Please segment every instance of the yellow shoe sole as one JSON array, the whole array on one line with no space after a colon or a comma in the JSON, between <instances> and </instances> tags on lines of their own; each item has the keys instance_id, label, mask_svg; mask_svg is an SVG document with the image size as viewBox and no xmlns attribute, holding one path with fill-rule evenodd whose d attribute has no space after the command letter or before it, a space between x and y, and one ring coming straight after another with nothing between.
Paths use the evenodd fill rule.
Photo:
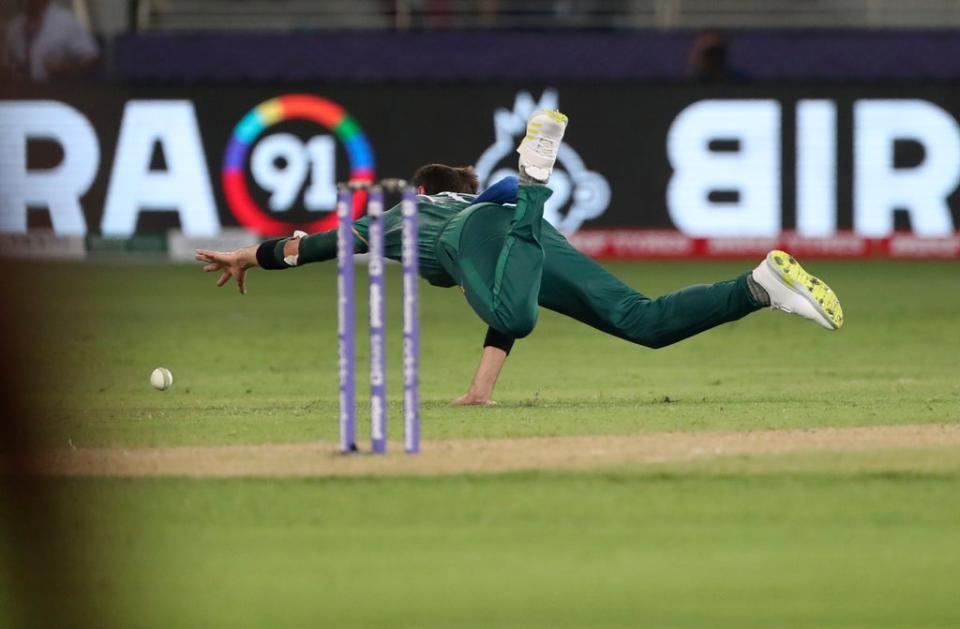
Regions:
<instances>
[{"instance_id":1,"label":"yellow shoe sole","mask_svg":"<svg viewBox=\"0 0 960 629\"><path fill-rule=\"evenodd\" d=\"M546 112L548 116L549 116L556 121L563 124L568 124L568 117L564 114L557 110L547 110Z\"/></svg>"},{"instance_id":2,"label":"yellow shoe sole","mask_svg":"<svg viewBox=\"0 0 960 629\"><path fill-rule=\"evenodd\" d=\"M801 293L831 325L835 330L842 328L844 321L843 310L836 295L826 283L805 271L796 259L791 255L783 251L775 250L768 253L768 260L786 285Z\"/></svg>"},{"instance_id":3,"label":"yellow shoe sole","mask_svg":"<svg viewBox=\"0 0 960 629\"><path fill-rule=\"evenodd\" d=\"M545 110L544 113L555 121L564 125L568 124L568 117L564 114L556 110ZM529 140L534 140L538 131L543 124L539 122L529 122L526 131L527 132L526 139Z\"/></svg>"}]
</instances>

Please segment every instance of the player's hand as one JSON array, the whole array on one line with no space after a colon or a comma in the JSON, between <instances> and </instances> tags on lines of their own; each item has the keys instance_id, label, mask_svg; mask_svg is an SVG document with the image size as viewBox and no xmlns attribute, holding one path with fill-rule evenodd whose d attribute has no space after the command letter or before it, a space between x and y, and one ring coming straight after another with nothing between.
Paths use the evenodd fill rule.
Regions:
<instances>
[{"instance_id":1,"label":"player's hand","mask_svg":"<svg viewBox=\"0 0 960 629\"><path fill-rule=\"evenodd\" d=\"M230 252L222 252L197 249L195 259L206 263L202 270L206 272L221 272L216 286L221 287L228 283L231 278L235 279L241 294L246 294L245 274L248 269L255 265L250 261L246 251L242 249Z\"/></svg>"},{"instance_id":2,"label":"player's hand","mask_svg":"<svg viewBox=\"0 0 960 629\"><path fill-rule=\"evenodd\" d=\"M497 402L491 399L477 396L468 393L451 401L451 405L458 406L492 406L497 404Z\"/></svg>"}]
</instances>

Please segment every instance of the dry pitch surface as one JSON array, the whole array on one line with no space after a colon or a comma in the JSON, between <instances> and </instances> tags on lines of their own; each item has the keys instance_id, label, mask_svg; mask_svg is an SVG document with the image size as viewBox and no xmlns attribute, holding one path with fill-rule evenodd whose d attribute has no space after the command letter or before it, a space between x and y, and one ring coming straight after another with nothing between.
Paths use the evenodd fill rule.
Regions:
<instances>
[{"instance_id":1,"label":"dry pitch surface","mask_svg":"<svg viewBox=\"0 0 960 629\"><path fill-rule=\"evenodd\" d=\"M491 473L528 470L588 470L625 466L706 461L739 456L763 456L819 453L857 453L883 451L888 468L897 451L953 450L960 447L960 424L942 424L740 432L657 433L620 436L579 436L511 439L456 439L426 442L419 456L400 455L401 443L391 443L394 453L387 456L342 456L331 443L113 449L99 448L60 450L47 453L36 462L33 471L51 475L245 477L296 476L361 476L365 475ZM917 460L908 467L917 469Z\"/></svg>"}]
</instances>

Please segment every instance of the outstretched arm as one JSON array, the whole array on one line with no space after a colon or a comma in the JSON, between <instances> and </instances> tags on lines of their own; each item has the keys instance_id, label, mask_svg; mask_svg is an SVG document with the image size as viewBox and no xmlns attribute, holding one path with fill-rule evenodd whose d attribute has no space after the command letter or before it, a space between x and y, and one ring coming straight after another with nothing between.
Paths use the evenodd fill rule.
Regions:
<instances>
[{"instance_id":1,"label":"outstretched arm","mask_svg":"<svg viewBox=\"0 0 960 629\"><path fill-rule=\"evenodd\" d=\"M515 339L492 328L488 328L481 360L467 393L453 401L452 405L491 405L495 404L492 398L493 392L499 375L514 343Z\"/></svg>"},{"instance_id":2,"label":"outstretched arm","mask_svg":"<svg viewBox=\"0 0 960 629\"><path fill-rule=\"evenodd\" d=\"M508 354L501 349L489 346L484 348L481 360L467 393L452 401L453 405L461 406L474 405L493 405L497 403L491 398L498 377L507 358Z\"/></svg>"},{"instance_id":3,"label":"outstretched arm","mask_svg":"<svg viewBox=\"0 0 960 629\"><path fill-rule=\"evenodd\" d=\"M251 268L258 267L270 270L280 270L303 264L333 259L337 254L336 229L311 235L298 231L293 237L273 239L260 244L227 252L207 250L197 250L195 260L207 263L202 269L207 272L221 272L217 285L222 286L229 282L232 277L236 280L241 294L246 294L246 271ZM362 253L365 249L365 244L359 234L355 231L355 250Z\"/></svg>"},{"instance_id":4,"label":"outstretched arm","mask_svg":"<svg viewBox=\"0 0 960 629\"><path fill-rule=\"evenodd\" d=\"M488 330L480 363L467 393L452 401L453 405L495 405L492 396L497 380L508 355L516 339L491 327ZM505 177L487 189L474 199L474 203L518 203L519 183L517 177Z\"/></svg>"},{"instance_id":5,"label":"outstretched arm","mask_svg":"<svg viewBox=\"0 0 960 629\"><path fill-rule=\"evenodd\" d=\"M221 287L228 283L231 278L235 279L239 290L241 294L246 294L246 271L250 268L257 266L257 246L254 245L229 252L223 252L197 249L195 259L206 263L202 269L206 272L221 272L216 286Z\"/></svg>"}]
</instances>

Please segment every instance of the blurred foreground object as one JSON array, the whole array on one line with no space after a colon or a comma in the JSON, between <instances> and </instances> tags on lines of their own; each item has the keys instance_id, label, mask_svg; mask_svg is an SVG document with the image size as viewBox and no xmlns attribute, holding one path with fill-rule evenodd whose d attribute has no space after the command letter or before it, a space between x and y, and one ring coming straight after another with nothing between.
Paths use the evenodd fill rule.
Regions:
<instances>
[{"instance_id":1,"label":"blurred foreground object","mask_svg":"<svg viewBox=\"0 0 960 629\"><path fill-rule=\"evenodd\" d=\"M51 80L80 77L89 74L95 67L99 59L99 48L94 38L84 27L71 10L49 0L25 0L23 11L12 19L8 27L6 42L7 62L6 74L15 79L43 82Z\"/></svg>"}]
</instances>

